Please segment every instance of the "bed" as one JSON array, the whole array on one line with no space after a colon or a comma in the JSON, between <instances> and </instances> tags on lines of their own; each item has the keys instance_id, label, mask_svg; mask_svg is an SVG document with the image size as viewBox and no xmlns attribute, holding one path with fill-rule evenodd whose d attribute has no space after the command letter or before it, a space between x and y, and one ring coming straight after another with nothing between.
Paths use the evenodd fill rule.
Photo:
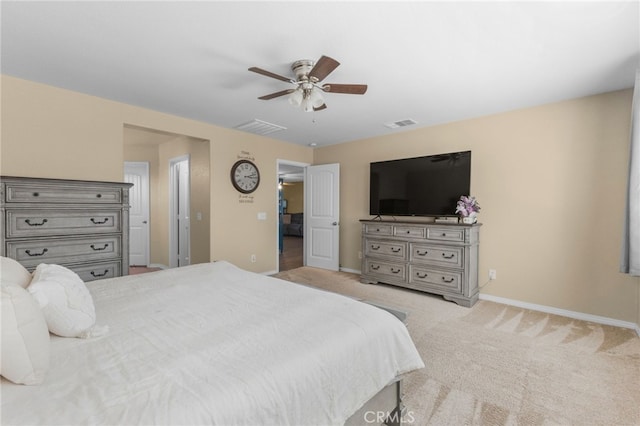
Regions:
<instances>
[{"instance_id":1,"label":"bed","mask_svg":"<svg viewBox=\"0 0 640 426\"><path fill-rule=\"evenodd\" d=\"M2 378L2 424L122 424L325 425L376 423L383 409L399 424L399 387L402 376L424 365L403 323L387 311L337 294L242 270L227 262L218 261L145 274L93 281L86 285L95 306L95 324L87 338L73 338L50 335L49 368L41 384L30 386L16 384ZM391 407L377 404L387 393L396 399Z\"/></svg>"}]
</instances>

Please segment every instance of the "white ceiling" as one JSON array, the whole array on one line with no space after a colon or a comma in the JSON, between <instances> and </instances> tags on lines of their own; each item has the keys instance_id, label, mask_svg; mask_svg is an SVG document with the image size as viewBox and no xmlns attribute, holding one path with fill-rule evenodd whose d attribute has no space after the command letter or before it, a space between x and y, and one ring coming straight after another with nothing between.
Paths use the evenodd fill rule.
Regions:
<instances>
[{"instance_id":1,"label":"white ceiling","mask_svg":"<svg viewBox=\"0 0 640 426\"><path fill-rule=\"evenodd\" d=\"M303 145L314 143L322 146L573 98L631 87L640 61L639 2L432 2L300 2L237 2L11 2L1 2L2 38L1 73L231 128L257 119L288 128L268 136ZM334 58L342 64L323 81L329 83L362 83L370 85L366 95L324 94L328 109L308 114L289 105L285 96L264 102L256 97L289 88L287 83L247 71L253 65L288 77L292 61L318 58L323 54ZM391 130L383 124L406 119L416 120L417 125Z\"/></svg>"}]
</instances>

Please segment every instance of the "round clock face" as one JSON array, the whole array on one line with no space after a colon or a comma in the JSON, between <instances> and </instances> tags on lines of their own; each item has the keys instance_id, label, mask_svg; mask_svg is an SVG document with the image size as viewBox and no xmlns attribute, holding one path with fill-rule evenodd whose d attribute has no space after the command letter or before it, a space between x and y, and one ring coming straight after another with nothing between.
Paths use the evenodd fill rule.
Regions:
<instances>
[{"instance_id":1,"label":"round clock face","mask_svg":"<svg viewBox=\"0 0 640 426\"><path fill-rule=\"evenodd\" d=\"M239 160L231 167L231 180L233 185L239 192L247 194L256 190L260 181L260 175L257 166L249 160Z\"/></svg>"}]
</instances>

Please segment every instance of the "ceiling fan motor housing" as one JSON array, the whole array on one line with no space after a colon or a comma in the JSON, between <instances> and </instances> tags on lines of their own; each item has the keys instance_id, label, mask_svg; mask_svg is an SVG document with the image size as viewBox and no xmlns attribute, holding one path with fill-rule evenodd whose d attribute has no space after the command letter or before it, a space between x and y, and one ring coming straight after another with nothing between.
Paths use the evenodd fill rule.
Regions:
<instances>
[{"instance_id":1,"label":"ceiling fan motor housing","mask_svg":"<svg viewBox=\"0 0 640 426\"><path fill-rule=\"evenodd\" d=\"M293 63L291 67L292 71L296 74L297 81L308 81L309 77L308 75L313 68L314 64L314 61L306 59L304 60L299 60ZM310 78L313 79L313 77Z\"/></svg>"}]
</instances>

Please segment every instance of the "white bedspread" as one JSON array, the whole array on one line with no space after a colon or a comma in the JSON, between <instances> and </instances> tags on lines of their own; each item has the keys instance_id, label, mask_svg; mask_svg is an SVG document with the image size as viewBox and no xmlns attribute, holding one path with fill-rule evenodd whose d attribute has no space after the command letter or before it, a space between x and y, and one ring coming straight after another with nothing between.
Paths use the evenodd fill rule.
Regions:
<instances>
[{"instance_id":1,"label":"white bedspread","mask_svg":"<svg viewBox=\"0 0 640 426\"><path fill-rule=\"evenodd\" d=\"M109 325L110 331L106 336L89 340L52 336L51 367L44 384L39 386L21 386L2 380L2 424L32 424L185 425L208 424L231 425L316 425L341 424L375 394L397 376L424 366L404 325L386 311L339 295L244 271L226 262L215 262L153 273L92 282L88 286L94 298L98 325Z\"/></svg>"}]
</instances>

